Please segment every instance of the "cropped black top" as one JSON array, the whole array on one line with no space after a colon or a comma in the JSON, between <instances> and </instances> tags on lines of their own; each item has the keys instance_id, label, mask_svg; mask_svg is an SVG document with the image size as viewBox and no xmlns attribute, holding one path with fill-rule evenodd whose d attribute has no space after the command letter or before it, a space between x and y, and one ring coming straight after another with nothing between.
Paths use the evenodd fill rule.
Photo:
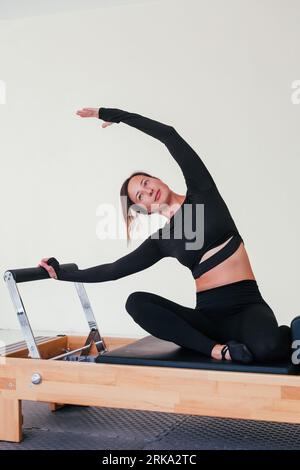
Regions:
<instances>
[{"instance_id":1,"label":"cropped black top","mask_svg":"<svg viewBox=\"0 0 300 470\"><path fill-rule=\"evenodd\" d=\"M99 112L99 118L105 121L117 123L123 122L161 141L167 148L181 169L187 186L186 196L184 202L171 218L169 222L152 234L130 253L118 259L113 262L71 272L64 271L55 258L50 258L47 263L54 267L59 280L91 283L115 280L146 269L165 257L174 257L183 265L190 269L192 276L196 279L223 261L236 251L243 240L225 203L211 175L202 160L184 139L177 132L173 127L140 115L114 108L108 108L100 107ZM201 258L209 250L225 242L231 237L231 239L225 246L208 258L200 263Z\"/></svg>"}]
</instances>

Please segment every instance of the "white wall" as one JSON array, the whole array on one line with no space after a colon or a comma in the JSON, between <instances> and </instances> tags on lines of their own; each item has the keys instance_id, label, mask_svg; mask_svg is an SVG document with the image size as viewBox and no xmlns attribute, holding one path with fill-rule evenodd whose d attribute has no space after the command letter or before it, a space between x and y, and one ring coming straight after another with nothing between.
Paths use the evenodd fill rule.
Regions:
<instances>
[{"instance_id":1,"label":"white wall","mask_svg":"<svg viewBox=\"0 0 300 470\"><path fill-rule=\"evenodd\" d=\"M111 203L119 208L119 189L124 179L134 170L149 171L166 181L173 190L185 194L185 185L180 170L163 145L134 129L122 124L101 129L101 121L80 119L74 112L81 107L116 107L139 113L173 125L204 159L229 207L243 238L262 294L272 307L280 323L289 323L292 317L300 313L299 293L299 127L300 105L291 103L292 83L299 78L300 5L298 0L185 0L106 3L104 7L69 11L38 12L38 16L19 18L6 14L0 24L0 79L6 82L6 104L0 104L1 208L1 273L7 269L35 266L42 257L55 256L62 262L75 262L82 268L113 261L135 248L141 241L127 249L125 240L98 240L96 208L102 203ZM128 295L135 290L152 291L188 306L195 306L195 284L190 272L175 260L167 258L148 269L117 281L86 285L102 332L106 335L143 336L147 333L134 323L123 307ZM59 331L84 331L86 327L73 284L49 280L19 285L34 329ZM0 328L19 328L5 284L0 282Z\"/></svg>"}]
</instances>

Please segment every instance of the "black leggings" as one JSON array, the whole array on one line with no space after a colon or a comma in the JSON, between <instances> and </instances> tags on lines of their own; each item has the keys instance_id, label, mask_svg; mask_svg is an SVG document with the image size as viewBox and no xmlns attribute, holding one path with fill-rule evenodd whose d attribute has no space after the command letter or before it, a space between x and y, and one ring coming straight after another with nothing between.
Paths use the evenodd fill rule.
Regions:
<instances>
[{"instance_id":1,"label":"black leggings","mask_svg":"<svg viewBox=\"0 0 300 470\"><path fill-rule=\"evenodd\" d=\"M135 322L152 335L164 340L172 341L182 347L194 350L210 357L212 349L216 344L224 344L231 339L245 344L251 351L256 361L263 362L290 358L292 353L291 344L292 340L290 327L285 325L279 326L272 310L262 297L257 284L255 280L242 280L196 293L196 308L186 307L156 294L140 291L130 294L126 303L126 310L131 315Z\"/></svg>"}]
</instances>

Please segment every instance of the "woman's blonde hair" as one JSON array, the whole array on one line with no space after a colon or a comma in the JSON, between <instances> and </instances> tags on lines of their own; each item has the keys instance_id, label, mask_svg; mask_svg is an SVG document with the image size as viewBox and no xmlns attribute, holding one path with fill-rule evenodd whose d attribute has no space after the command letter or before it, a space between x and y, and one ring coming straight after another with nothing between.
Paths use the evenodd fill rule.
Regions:
<instances>
[{"instance_id":1,"label":"woman's blonde hair","mask_svg":"<svg viewBox=\"0 0 300 470\"><path fill-rule=\"evenodd\" d=\"M141 171L139 172L134 172L126 179L122 185L120 190L121 204L123 215L126 224L127 242L127 246L130 239L130 232L132 223L137 216L138 212L136 209L141 209L141 212L145 212L145 209L140 206L132 201L129 196L128 191L128 187L130 179L134 176L139 175L147 176L153 178L158 178L146 173ZM135 209L136 215L134 216L129 213L130 209L131 211ZM130 205L135 205L134 209Z\"/></svg>"}]
</instances>

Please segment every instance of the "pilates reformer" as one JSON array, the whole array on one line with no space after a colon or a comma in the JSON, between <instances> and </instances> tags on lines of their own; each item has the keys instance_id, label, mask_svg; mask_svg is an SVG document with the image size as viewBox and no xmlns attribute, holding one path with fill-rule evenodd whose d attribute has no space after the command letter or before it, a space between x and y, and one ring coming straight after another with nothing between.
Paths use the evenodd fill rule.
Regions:
<instances>
[{"instance_id":1,"label":"pilates reformer","mask_svg":"<svg viewBox=\"0 0 300 470\"><path fill-rule=\"evenodd\" d=\"M102 337L83 283L74 283L89 327L88 336L60 335L52 337L35 337L28 318L17 284L36 280L49 279L48 273L41 267L7 270L3 275L23 333L24 341L6 346L0 350L0 440L19 442L22 438L22 399L50 403L50 409L54 411L67 404L131 409L230 418L300 423L300 366L288 361L269 363L238 364L230 361L218 361L170 342L148 335L140 339L124 337ZM77 269L76 264L64 264L63 268L69 270Z\"/></svg>"}]
</instances>

